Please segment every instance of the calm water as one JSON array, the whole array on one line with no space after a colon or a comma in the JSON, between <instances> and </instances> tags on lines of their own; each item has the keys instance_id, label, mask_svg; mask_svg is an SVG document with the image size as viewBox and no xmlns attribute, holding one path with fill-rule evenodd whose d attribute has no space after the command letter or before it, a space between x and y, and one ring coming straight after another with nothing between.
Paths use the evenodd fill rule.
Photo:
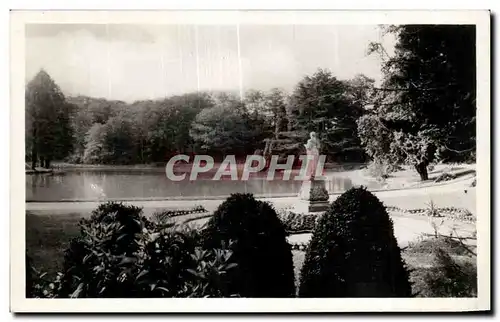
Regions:
<instances>
[{"instance_id":1,"label":"calm water","mask_svg":"<svg viewBox=\"0 0 500 322\"><path fill-rule=\"evenodd\" d=\"M186 198L201 197L212 197L227 196L233 192L252 193L256 195L274 196L298 194L302 182L293 180L276 180L270 181L260 178L254 178L247 181L233 181L229 180L217 181L207 179L192 181L187 180L176 182L168 180L164 172L138 171L78 171L74 170L63 173L30 175L26 175L26 201L55 201L75 199L80 200L98 200L102 198L130 199L139 198L163 198L182 197ZM327 182L327 189L331 192L342 192L353 186L353 182L343 172L341 177L333 174L332 179ZM375 185L362 183L370 188L379 188Z\"/></svg>"}]
</instances>

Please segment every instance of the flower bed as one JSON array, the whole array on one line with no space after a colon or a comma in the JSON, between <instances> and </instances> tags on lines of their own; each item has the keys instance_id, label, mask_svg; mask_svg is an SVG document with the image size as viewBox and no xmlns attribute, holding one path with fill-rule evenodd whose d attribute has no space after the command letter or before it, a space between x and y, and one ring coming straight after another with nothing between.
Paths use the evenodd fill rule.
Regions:
<instances>
[{"instance_id":1,"label":"flower bed","mask_svg":"<svg viewBox=\"0 0 500 322\"><path fill-rule=\"evenodd\" d=\"M296 213L292 211L288 210L282 210L278 212L278 216L285 226L285 230L289 233L297 234L300 233L305 233L312 232L317 222L321 215L314 214L310 214Z\"/></svg>"},{"instance_id":2,"label":"flower bed","mask_svg":"<svg viewBox=\"0 0 500 322\"><path fill-rule=\"evenodd\" d=\"M191 209L179 210L170 210L161 212L157 212L153 214L153 217L155 221L159 222L163 222L171 218L181 216L192 214L201 213L203 213L207 211L203 206L196 206Z\"/></svg>"},{"instance_id":3,"label":"flower bed","mask_svg":"<svg viewBox=\"0 0 500 322\"><path fill-rule=\"evenodd\" d=\"M387 210L390 212L396 212L411 215L446 218L453 220L471 222L475 222L475 217L471 212L464 208L451 207L414 209L406 209L390 206L386 206ZM306 233L312 232L317 222L321 215L315 214L310 214L296 213L290 210L285 209L278 212L278 215L285 226L286 231L291 234Z\"/></svg>"},{"instance_id":4,"label":"flower bed","mask_svg":"<svg viewBox=\"0 0 500 322\"><path fill-rule=\"evenodd\" d=\"M397 212L407 214L423 216L432 217L438 217L445 218L453 220L461 221L474 222L476 219L474 215L468 210L464 208L448 207L436 208L406 209L390 206L386 206L387 210L390 212Z\"/></svg>"}]
</instances>

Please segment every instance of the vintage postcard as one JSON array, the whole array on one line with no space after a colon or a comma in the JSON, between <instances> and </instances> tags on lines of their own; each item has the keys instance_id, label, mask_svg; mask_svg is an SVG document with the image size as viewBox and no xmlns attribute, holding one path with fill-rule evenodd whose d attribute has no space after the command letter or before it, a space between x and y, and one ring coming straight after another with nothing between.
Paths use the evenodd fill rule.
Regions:
<instances>
[{"instance_id":1,"label":"vintage postcard","mask_svg":"<svg viewBox=\"0 0 500 322\"><path fill-rule=\"evenodd\" d=\"M490 13L486 11L306 11L11 11L11 311L20 312L438 312L490 310Z\"/></svg>"}]
</instances>

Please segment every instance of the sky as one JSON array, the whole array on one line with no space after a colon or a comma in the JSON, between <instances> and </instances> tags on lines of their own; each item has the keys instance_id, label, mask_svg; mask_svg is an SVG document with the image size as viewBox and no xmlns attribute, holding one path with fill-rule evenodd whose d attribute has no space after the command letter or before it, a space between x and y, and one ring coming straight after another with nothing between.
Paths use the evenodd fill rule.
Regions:
<instances>
[{"instance_id":1,"label":"sky","mask_svg":"<svg viewBox=\"0 0 500 322\"><path fill-rule=\"evenodd\" d=\"M85 95L127 101L158 98L200 90L223 90L236 91L242 94L251 89L264 91L277 87L290 92L304 76L313 74L318 68L329 69L338 79L349 79L360 73L380 81L380 58L375 55L367 55L368 44L372 41L381 41L389 52L394 45L394 39L383 36L377 25L199 25L151 25L39 24L26 26L26 81L30 80L42 68L48 72L66 95Z\"/></svg>"}]
</instances>

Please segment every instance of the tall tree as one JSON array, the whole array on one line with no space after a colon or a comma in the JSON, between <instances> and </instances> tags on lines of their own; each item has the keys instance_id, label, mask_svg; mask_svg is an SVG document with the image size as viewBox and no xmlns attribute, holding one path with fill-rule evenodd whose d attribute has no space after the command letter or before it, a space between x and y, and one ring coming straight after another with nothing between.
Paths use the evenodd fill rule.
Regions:
<instances>
[{"instance_id":1,"label":"tall tree","mask_svg":"<svg viewBox=\"0 0 500 322\"><path fill-rule=\"evenodd\" d=\"M105 131L105 126L100 123L94 123L88 131L85 138L85 148L83 153L82 160L84 163L93 164L97 164L104 163L105 156L106 152Z\"/></svg>"},{"instance_id":2,"label":"tall tree","mask_svg":"<svg viewBox=\"0 0 500 322\"><path fill-rule=\"evenodd\" d=\"M273 88L270 92L266 97L267 99L266 106L272 117L272 124L274 127L274 136L277 137L279 132L287 131L288 127L288 121L286 107L286 95L281 89L277 88Z\"/></svg>"},{"instance_id":3,"label":"tall tree","mask_svg":"<svg viewBox=\"0 0 500 322\"><path fill-rule=\"evenodd\" d=\"M291 98L291 110L294 122L293 126L294 130L303 132L304 140L308 132L313 131L317 132L324 147L323 153L325 153L331 158L341 161L351 158L359 160L363 157L363 151L357 133L357 126L356 122L363 112L362 106L357 105L348 95L350 88L346 82L339 80L326 70L319 69L314 75L305 77L297 86Z\"/></svg>"},{"instance_id":4,"label":"tall tree","mask_svg":"<svg viewBox=\"0 0 500 322\"><path fill-rule=\"evenodd\" d=\"M70 126L70 115L72 108L66 101L64 96L58 85L54 82L47 72L40 70L38 74L27 84L25 93L26 113L26 127L30 132L26 138L27 156L31 162L34 169L40 161L40 165L49 168L52 160L63 158L71 152L72 144L72 130Z\"/></svg>"},{"instance_id":5,"label":"tall tree","mask_svg":"<svg viewBox=\"0 0 500 322\"><path fill-rule=\"evenodd\" d=\"M265 114L266 110L266 95L263 91L257 90L250 90L245 93L244 102L245 105L248 112L251 113L261 114Z\"/></svg>"},{"instance_id":6,"label":"tall tree","mask_svg":"<svg viewBox=\"0 0 500 322\"><path fill-rule=\"evenodd\" d=\"M346 81L348 88L347 95L355 105L359 106L365 109L370 108L374 102L375 94L375 80L366 76L362 74L358 74L353 78Z\"/></svg>"},{"instance_id":7,"label":"tall tree","mask_svg":"<svg viewBox=\"0 0 500 322\"><path fill-rule=\"evenodd\" d=\"M191 127L191 136L196 143L205 151L216 155L223 156L229 153L242 154L251 153L254 151L256 138L258 134L251 121L251 118L245 107L244 103L237 98L232 96L225 95L215 97L215 107L204 109L197 115Z\"/></svg>"},{"instance_id":8,"label":"tall tree","mask_svg":"<svg viewBox=\"0 0 500 322\"><path fill-rule=\"evenodd\" d=\"M475 26L463 25L405 25L388 27L387 31L395 34L397 38L394 55L390 56L379 43L370 43L370 52L377 52L385 59L382 70L384 74L383 86L378 89L380 99L373 116L379 125L391 132L392 140L393 154L398 154L408 163L413 164L423 180L428 178L427 167L436 155L435 151L440 152L441 156L450 160L461 160L474 156L475 145L476 101L476 89Z\"/></svg>"}]
</instances>

